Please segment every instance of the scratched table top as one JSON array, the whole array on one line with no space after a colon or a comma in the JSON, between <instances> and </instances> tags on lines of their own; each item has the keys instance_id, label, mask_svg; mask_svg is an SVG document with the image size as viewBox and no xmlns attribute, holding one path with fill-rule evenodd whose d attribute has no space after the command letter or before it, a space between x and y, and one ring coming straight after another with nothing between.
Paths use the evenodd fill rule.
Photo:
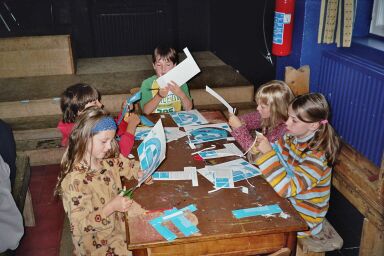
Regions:
<instances>
[{"instance_id":1,"label":"scratched table top","mask_svg":"<svg viewBox=\"0 0 384 256\"><path fill-rule=\"evenodd\" d=\"M304 221L289 203L287 199L281 198L261 176L254 177L243 181L235 182L235 187L245 186L250 190L248 194L242 192L240 188L222 189L212 193L207 192L214 189L213 184L198 173L199 187L193 187L191 180L179 181L155 181L150 185L145 185L135 191L134 200L147 210L166 209L174 207L180 209L194 203L198 209L193 214L198 218L197 226L200 231L198 235L187 237L179 237L173 241L167 241L160 236L149 234L157 232L148 224L140 224L141 228L137 229L137 219L128 219L129 230L127 234L129 243L128 249L132 250L176 243L192 243L198 241L205 241L226 238L289 232L294 232L307 229ZM224 148L223 144L231 142L223 140L201 144L197 149L191 149L187 142L187 137L167 143L167 149L166 158L159 167L157 171L183 171L184 167L191 166L202 168L208 163L194 158L191 154L196 151L214 144L218 148ZM285 218L276 214L272 216L259 216L237 219L232 214L232 210L257 207L273 204L278 204L282 210L286 214ZM225 122L226 120L222 113L218 111L201 112L207 120L212 123ZM167 115L162 119L164 127L175 126L171 118ZM239 158L237 157L228 157L224 158L218 158L209 162L220 163ZM148 118L156 122L160 115L152 115Z\"/></svg>"}]
</instances>

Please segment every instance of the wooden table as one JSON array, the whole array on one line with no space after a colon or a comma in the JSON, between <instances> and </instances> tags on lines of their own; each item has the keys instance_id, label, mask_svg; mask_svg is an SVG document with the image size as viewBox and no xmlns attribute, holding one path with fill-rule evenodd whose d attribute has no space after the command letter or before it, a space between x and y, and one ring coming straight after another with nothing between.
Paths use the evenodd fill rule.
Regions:
<instances>
[{"instance_id":1,"label":"wooden table","mask_svg":"<svg viewBox=\"0 0 384 256\"><path fill-rule=\"evenodd\" d=\"M140 204L146 209L182 208L191 204L195 204L198 210L194 212L198 219L198 226L201 236L180 237L173 241L167 241L162 238L154 239L145 232L157 232L153 229L139 228L131 229L127 228L128 248L136 255L253 255L273 252L288 246L294 254L296 247L296 231L307 230L307 225L286 199L279 197L268 183L260 176L249 179L252 187L245 181L236 182L234 186L247 186L250 194L243 194L239 188L229 189L223 189L213 193L207 191L214 189L212 183L198 173L199 187L192 187L191 181L155 181L152 185L147 185L135 191L134 200ZM158 171L182 171L185 166L195 166L199 168L204 167L204 162L196 160L190 154L198 149L192 150L188 145L185 137L167 144L167 157L159 167ZM278 204L289 217L285 219L277 216L269 217L261 216L238 219L233 217L231 210L254 207L272 204ZM201 112L211 122L221 122L225 120L222 114L217 112ZM227 141L208 142L202 148L214 144L223 149L222 143L228 143ZM163 122L164 126L176 126L167 118ZM215 159L219 164L236 158ZM132 219L128 219L129 226L133 227ZM151 116L154 122L157 117Z\"/></svg>"}]
</instances>

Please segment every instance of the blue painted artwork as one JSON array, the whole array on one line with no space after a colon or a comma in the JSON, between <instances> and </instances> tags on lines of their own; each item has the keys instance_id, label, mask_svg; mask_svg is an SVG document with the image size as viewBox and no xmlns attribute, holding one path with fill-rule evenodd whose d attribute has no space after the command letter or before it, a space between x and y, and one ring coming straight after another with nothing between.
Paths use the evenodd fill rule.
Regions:
<instances>
[{"instance_id":1,"label":"blue painted artwork","mask_svg":"<svg viewBox=\"0 0 384 256\"><path fill-rule=\"evenodd\" d=\"M118 121L117 120L117 125L120 125L125 115L128 111L129 105L130 105L137 101L141 99L141 91L140 91L131 96L132 97L127 97L126 102L126 104L124 104L124 109L123 107L122 113Z\"/></svg>"},{"instance_id":2,"label":"blue painted artwork","mask_svg":"<svg viewBox=\"0 0 384 256\"><path fill-rule=\"evenodd\" d=\"M155 126L153 125L155 124L146 117L142 115L140 115L140 121L142 125L151 127Z\"/></svg>"},{"instance_id":3,"label":"blue painted artwork","mask_svg":"<svg viewBox=\"0 0 384 256\"><path fill-rule=\"evenodd\" d=\"M208 123L206 119L196 110L193 110L189 111L182 111L170 113L171 116L174 121L179 127L193 125L197 125L204 124Z\"/></svg>"},{"instance_id":4,"label":"blue painted artwork","mask_svg":"<svg viewBox=\"0 0 384 256\"><path fill-rule=\"evenodd\" d=\"M160 119L148 134L144 140L137 149L138 154L140 162L141 169L144 173L143 177L138 181L140 186L158 167L165 158L166 148L166 142L164 130Z\"/></svg>"},{"instance_id":5,"label":"blue painted artwork","mask_svg":"<svg viewBox=\"0 0 384 256\"><path fill-rule=\"evenodd\" d=\"M272 214L280 213L283 211L282 210L277 203L273 205L269 205L251 208L240 209L238 210L233 210L232 212L235 217L235 218L239 219L247 217L257 216L261 215Z\"/></svg>"},{"instance_id":6,"label":"blue painted artwork","mask_svg":"<svg viewBox=\"0 0 384 256\"><path fill-rule=\"evenodd\" d=\"M209 127L205 127L207 128L201 128L190 131L190 133L191 137L190 142L194 144L198 144L211 141L215 141L223 139L227 139L228 135L227 131L224 129Z\"/></svg>"}]
</instances>

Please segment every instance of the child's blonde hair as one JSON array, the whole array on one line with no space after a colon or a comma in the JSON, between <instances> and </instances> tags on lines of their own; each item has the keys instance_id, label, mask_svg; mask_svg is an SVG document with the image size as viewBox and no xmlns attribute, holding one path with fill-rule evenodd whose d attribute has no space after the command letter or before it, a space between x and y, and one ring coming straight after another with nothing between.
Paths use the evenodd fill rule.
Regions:
<instances>
[{"instance_id":1,"label":"child's blonde hair","mask_svg":"<svg viewBox=\"0 0 384 256\"><path fill-rule=\"evenodd\" d=\"M324 96L320 93L309 93L298 96L292 101L290 105L297 118L302 121L306 123L310 123L319 122L320 125L314 136L309 143L308 149L304 150L303 154L304 153L309 150L324 150L327 158L328 164L330 166L334 163L340 146L339 138L333 128L328 121L330 113L329 107L327 102Z\"/></svg>"},{"instance_id":2,"label":"child's blonde hair","mask_svg":"<svg viewBox=\"0 0 384 256\"><path fill-rule=\"evenodd\" d=\"M89 107L80 114L76 122L71 134L69 138L69 143L67 148L63 156L61 163L61 170L55 190L55 195L61 194L61 183L67 174L71 172L75 164L79 163L83 161L91 168L89 159L84 159L86 152L88 143L92 143L92 137L99 132L94 133L92 130L98 122L102 119L106 117L111 117L107 111L97 107ZM105 158L112 157L116 157L119 153L119 148L117 143L113 138L110 152L106 154Z\"/></svg>"},{"instance_id":3,"label":"child's blonde hair","mask_svg":"<svg viewBox=\"0 0 384 256\"><path fill-rule=\"evenodd\" d=\"M78 83L68 87L61 95L60 106L63 114L62 119L64 123L73 123L80 112L84 110L85 106L89 103L97 100L101 101L101 96L98 90L92 86L87 84L82 83Z\"/></svg>"},{"instance_id":4,"label":"child's blonde hair","mask_svg":"<svg viewBox=\"0 0 384 256\"><path fill-rule=\"evenodd\" d=\"M255 96L255 100L257 104L263 104L269 106L270 110L270 117L262 120L262 129L272 129L281 123L285 122L288 117L288 106L294 97L293 92L285 82L278 80L273 80L262 85L257 91Z\"/></svg>"}]
</instances>

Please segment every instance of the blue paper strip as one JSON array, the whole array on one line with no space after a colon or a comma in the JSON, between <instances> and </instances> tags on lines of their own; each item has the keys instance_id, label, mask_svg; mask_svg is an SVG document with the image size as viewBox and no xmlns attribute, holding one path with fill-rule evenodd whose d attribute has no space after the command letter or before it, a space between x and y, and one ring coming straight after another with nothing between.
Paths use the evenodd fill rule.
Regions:
<instances>
[{"instance_id":1,"label":"blue paper strip","mask_svg":"<svg viewBox=\"0 0 384 256\"><path fill-rule=\"evenodd\" d=\"M154 125L155 124L146 117L142 115L140 115L140 120L142 125L147 126L153 127Z\"/></svg>"},{"instance_id":2,"label":"blue paper strip","mask_svg":"<svg viewBox=\"0 0 384 256\"><path fill-rule=\"evenodd\" d=\"M279 150L278 146L274 143L271 144L271 145L276 154L279 159L280 163L284 166L287 173L289 177L293 177L294 175L292 168L287 163L284 159L280 151Z\"/></svg>"},{"instance_id":3,"label":"blue paper strip","mask_svg":"<svg viewBox=\"0 0 384 256\"><path fill-rule=\"evenodd\" d=\"M272 205L270 205L252 208L250 208L235 210L232 211L233 215L238 219L247 217L263 215L268 214L274 214L282 212L281 208L276 204Z\"/></svg>"},{"instance_id":4,"label":"blue paper strip","mask_svg":"<svg viewBox=\"0 0 384 256\"><path fill-rule=\"evenodd\" d=\"M152 174L153 179L168 179L169 177L169 172L164 172L165 171L161 172L156 172Z\"/></svg>"}]
</instances>

